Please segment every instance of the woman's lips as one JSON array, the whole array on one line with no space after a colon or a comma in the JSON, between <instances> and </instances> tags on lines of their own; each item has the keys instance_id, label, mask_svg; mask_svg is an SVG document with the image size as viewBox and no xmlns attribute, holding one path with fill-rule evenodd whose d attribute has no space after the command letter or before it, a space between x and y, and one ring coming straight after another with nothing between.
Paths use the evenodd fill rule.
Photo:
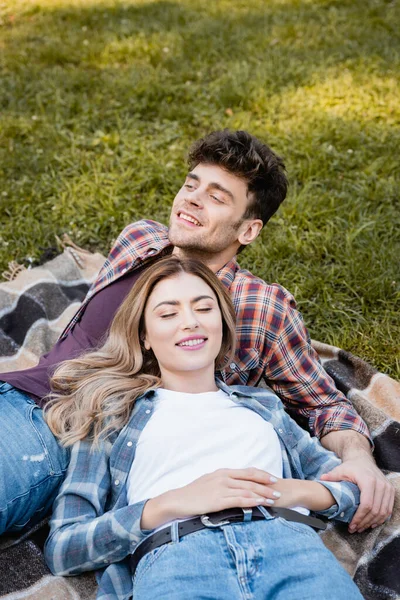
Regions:
<instances>
[{"instance_id":1,"label":"woman's lips","mask_svg":"<svg viewBox=\"0 0 400 600\"><path fill-rule=\"evenodd\" d=\"M191 351L198 350L204 347L207 341L207 338L193 338L185 340L184 340L176 344L177 347L186 351ZM198 339L202 339L202 341L197 342ZM188 343L183 343L186 342Z\"/></svg>"}]
</instances>

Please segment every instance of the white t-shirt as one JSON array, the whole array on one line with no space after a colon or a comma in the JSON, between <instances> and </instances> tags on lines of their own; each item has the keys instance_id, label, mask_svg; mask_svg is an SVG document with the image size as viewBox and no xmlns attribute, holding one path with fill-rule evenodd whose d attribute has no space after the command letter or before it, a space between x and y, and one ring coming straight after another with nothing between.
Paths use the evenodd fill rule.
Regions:
<instances>
[{"instance_id":1,"label":"white t-shirt","mask_svg":"<svg viewBox=\"0 0 400 600\"><path fill-rule=\"evenodd\" d=\"M282 477L282 456L278 437L272 425L255 412L232 401L224 391L219 391L195 394L177 392L158 388L155 398L155 409L139 438L133 463L128 478L127 494L129 504L159 495L167 491L185 486L201 476L221 468L237 469L255 467L264 470L277 477Z\"/></svg>"}]
</instances>

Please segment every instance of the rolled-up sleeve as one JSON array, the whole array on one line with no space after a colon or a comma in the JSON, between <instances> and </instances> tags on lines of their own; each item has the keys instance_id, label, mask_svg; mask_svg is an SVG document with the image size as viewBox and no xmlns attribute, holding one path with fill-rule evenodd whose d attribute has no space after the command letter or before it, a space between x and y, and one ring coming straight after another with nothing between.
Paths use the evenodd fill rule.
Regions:
<instances>
[{"instance_id":1,"label":"rolled-up sleeve","mask_svg":"<svg viewBox=\"0 0 400 600\"><path fill-rule=\"evenodd\" d=\"M360 492L358 487L354 484L350 482L329 482L318 480L317 481L329 490L334 498L336 503L329 508L329 509L318 511L321 515L334 520L342 521L347 523L351 521L358 507L360 500Z\"/></svg>"},{"instance_id":2,"label":"rolled-up sleeve","mask_svg":"<svg viewBox=\"0 0 400 600\"><path fill-rule=\"evenodd\" d=\"M335 453L324 448L316 437L311 437L309 433L300 428L295 421L286 414L282 407L280 413L285 424L292 434L292 439L296 440L295 447L302 473L304 479L316 481L328 489L336 501L332 506L325 510L317 511L320 514L328 518L346 522L350 522L360 502L360 492L358 486L350 482L345 481L337 482L328 482L321 480L321 476L330 471L342 463Z\"/></svg>"}]
</instances>

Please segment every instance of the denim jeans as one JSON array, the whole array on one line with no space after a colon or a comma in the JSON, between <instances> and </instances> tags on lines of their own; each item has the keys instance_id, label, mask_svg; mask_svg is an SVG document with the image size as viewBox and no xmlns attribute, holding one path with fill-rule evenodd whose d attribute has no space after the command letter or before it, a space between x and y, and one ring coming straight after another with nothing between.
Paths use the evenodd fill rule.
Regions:
<instances>
[{"instance_id":1,"label":"denim jeans","mask_svg":"<svg viewBox=\"0 0 400 600\"><path fill-rule=\"evenodd\" d=\"M159 547L147 554L140 561L133 577L133 600L147 600L151 598L162 600L316 600L362 600L362 596L351 578L313 530L309 526L286 521L281 518L269 518L264 521L253 521L228 525L215 529L206 529L187 535L178 541L177 534L171 543Z\"/></svg>"},{"instance_id":2,"label":"denim jeans","mask_svg":"<svg viewBox=\"0 0 400 600\"><path fill-rule=\"evenodd\" d=\"M43 419L42 411L27 394L0 380L0 534L7 530L18 531L33 525L42 519L50 509L58 491L68 465L69 452L60 446Z\"/></svg>"}]
</instances>

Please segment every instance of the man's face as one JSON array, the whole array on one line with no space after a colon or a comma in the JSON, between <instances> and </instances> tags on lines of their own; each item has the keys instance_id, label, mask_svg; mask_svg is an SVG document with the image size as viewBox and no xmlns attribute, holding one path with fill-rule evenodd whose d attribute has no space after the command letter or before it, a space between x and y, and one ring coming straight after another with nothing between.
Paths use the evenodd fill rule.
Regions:
<instances>
[{"instance_id":1,"label":"man's face","mask_svg":"<svg viewBox=\"0 0 400 600\"><path fill-rule=\"evenodd\" d=\"M238 239L241 233L246 227L243 217L248 205L247 185L244 180L215 165L198 164L187 176L183 186L179 191L174 200L171 212L169 231L170 242L175 246L183 250L199 254L216 255L220 253L235 255L241 243Z\"/></svg>"}]
</instances>

